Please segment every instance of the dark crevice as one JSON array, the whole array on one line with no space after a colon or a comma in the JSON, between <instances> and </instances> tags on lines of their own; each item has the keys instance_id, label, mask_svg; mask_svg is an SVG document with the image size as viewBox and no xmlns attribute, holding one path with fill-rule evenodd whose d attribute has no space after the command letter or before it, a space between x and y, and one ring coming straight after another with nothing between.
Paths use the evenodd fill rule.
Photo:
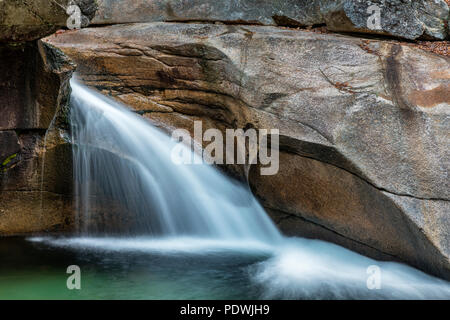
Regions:
<instances>
[{"instance_id":1,"label":"dark crevice","mask_svg":"<svg viewBox=\"0 0 450 320\"><path fill-rule=\"evenodd\" d=\"M25 189L3 189L2 188L1 193L16 193L20 192L29 193L37 193L41 194L43 193L56 195L70 198L74 197L72 193L62 193L54 191L41 190Z\"/></svg>"},{"instance_id":2,"label":"dark crevice","mask_svg":"<svg viewBox=\"0 0 450 320\"><path fill-rule=\"evenodd\" d=\"M46 135L47 129L39 128L33 128L23 129L15 128L17 129L12 129L16 132L17 136L23 135L26 134L36 134L42 136Z\"/></svg>"},{"instance_id":3,"label":"dark crevice","mask_svg":"<svg viewBox=\"0 0 450 320\"><path fill-rule=\"evenodd\" d=\"M169 23L176 23L197 24L214 24L233 25L247 25L264 26L264 24L260 22L256 21L236 20L218 20L198 19L168 19L162 22Z\"/></svg>"}]
</instances>

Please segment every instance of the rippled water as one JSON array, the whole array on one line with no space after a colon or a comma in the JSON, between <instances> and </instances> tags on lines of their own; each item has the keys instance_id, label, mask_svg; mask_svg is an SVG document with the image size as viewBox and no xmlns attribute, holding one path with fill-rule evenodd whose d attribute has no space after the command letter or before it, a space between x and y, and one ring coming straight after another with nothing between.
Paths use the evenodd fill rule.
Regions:
<instances>
[{"instance_id":1,"label":"rippled water","mask_svg":"<svg viewBox=\"0 0 450 320\"><path fill-rule=\"evenodd\" d=\"M25 239L20 238L4 239L0 240L0 299L243 299L450 299L450 287L448 283L401 264L375 261L335 245L320 241L295 238L285 239L283 245L271 246L260 242L220 241L196 238L149 239L144 237L132 238L55 238L46 237ZM81 290L68 290L66 286L68 265L78 265L81 269ZM381 268L381 290L368 290L366 283L368 278L367 267L375 264Z\"/></svg>"},{"instance_id":2,"label":"rippled water","mask_svg":"<svg viewBox=\"0 0 450 320\"><path fill-rule=\"evenodd\" d=\"M232 250L225 249L223 244L216 248L200 243L189 245L171 242L142 244L143 240L132 240L116 241L109 239L88 240L84 239L65 240L38 240L28 241L24 239L1 239L0 244L0 299L253 299L260 296L248 277L247 266L263 260L269 255L263 247L257 250L238 249L234 243ZM81 269L81 290L67 290L66 281L70 275L65 273L68 265L78 265Z\"/></svg>"}]
</instances>

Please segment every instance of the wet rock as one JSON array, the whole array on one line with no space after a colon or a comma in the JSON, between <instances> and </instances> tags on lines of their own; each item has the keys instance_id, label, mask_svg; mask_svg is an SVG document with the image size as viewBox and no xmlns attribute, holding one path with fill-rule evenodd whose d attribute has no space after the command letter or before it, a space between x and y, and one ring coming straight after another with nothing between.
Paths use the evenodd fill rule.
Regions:
<instances>
[{"instance_id":1,"label":"wet rock","mask_svg":"<svg viewBox=\"0 0 450 320\"><path fill-rule=\"evenodd\" d=\"M0 131L0 171L6 172L7 168L16 163L18 159L18 153L20 150L20 146L17 135L15 131Z\"/></svg>"},{"instance_id":2,"label":"wet rock","mask_svg":"<svg viewBox=\"0 0 450 320\"><path fill-rule=\"evenodd\" d=\"M25 191L2 191L0 194L0 236L17 235L24 235L32 233L55 232L68 232L73 230L74 220L75 221L73 204L71 196L45 192Z\"/></svg>"},{"instance_id":3,"label":"wet rock","mask_svg":"<svg viewBox=\"0 0 450 320\"><path fill-rule=\"evenodd\" d=\"M69 91L68 82L74 66L61 52L44 43L30 43L18 46L0 46L0 111L2 115L0 119L0 130L24 129L47 129L59 107L67 102L67 95Z\"/></svg>"},{"instance_id":4,"label":"wet rock","mask_svg":"<svg viewBox=\"0 0 450 320\"><path fill-rule=\"evenodd\" d=\"M51 230L66 228L73 219L70 202L72 190L72 157L68 134L69 125L67 120L68 102L70 91L69 81L75 66L62 52L48 44L39 42L16 46L4 46L0 48L0 111L2 115L0 122L0 235L6 235L29 232Z\"/></svg>"}]
</instances>

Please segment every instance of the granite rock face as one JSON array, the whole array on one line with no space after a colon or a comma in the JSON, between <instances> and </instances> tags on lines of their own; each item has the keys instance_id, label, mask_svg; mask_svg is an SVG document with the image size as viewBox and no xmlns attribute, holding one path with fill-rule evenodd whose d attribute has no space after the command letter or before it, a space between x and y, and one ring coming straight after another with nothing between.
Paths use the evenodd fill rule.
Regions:
<instances>
[{"instance_id":1,"label":"granite rock face","mask_svg":"<svg viewBox=\"0 0 450 320\"><path fill-rule=\"evenodd\" d=\"M327 25L330 30L336 31L353 32L370 33L386 35L413 40L422 37L433 39L445 39L447 36L446 23L448 22L449 10L447 3L443 0L413 0L409 1L399 0L345 0L343 1L336 1L340 4L328 6L326 4L321 10ZM378 18L379 23L376 22Z\"/></svg>"},{"instance_id":2,"label":"granite rock face","mask_svg":"<svg viewBox=\"0 0 450 320\"><path fill-rule=\"evenodd\" d=\"M263 0L226 0L222 1L202 0L142 0L130 1L100 0L98 12L92 23L97 24L110 24L144 22L157 22L172 21L185 22L194 21L255 24L274 25L278 22L295 25L309 25L322 23L318 1L288 0L283 1Z\"/></svg>"},{"instance_id":3,"label":"granite rock face","mask_svg":"<svg viewBox=\"0 0 450 320\"><path fill-rule=\"evenodd\" d=\"M70 88L69 81L75 66L61 51L50 45L35 40L55 32L59 28L68 26L69 15L66 11L69 5L76 4L80 11L81 25L86 27L94 16L97 7L96 0L55 1L41 0L2 0L0 4L0 188L0 236L35 232L64 230L73 226L74 214L72 195L72 156L68 130L68 120Z\"/></svg>"},{"instance_id":4,"label":"granite rock face","mask_svg":"<svg viewBox=\"0 0 450 320\"><path fill-rule=\"evenodd\" d=\"M73 1L80 9L81 26L86 27L95 14L97 7L96 0L59 0L55 1L43 0L4 0L0 2L0 42L20 42L36 40L53 33L60 28L67 26L70 16L66 11L69 6Z\"/></svg>"},{"instance_id":5,"label":"granite rock face","mask_svg":"<svg viewBox=\"0 0 450 320\"><path fill-rule=\"evenodd\" d=\"M284 230L288 233L328 239L372 256L405 261L434 274L450 278L449 247L449 223L450 203L448 171L450 157L448 147L450 127L449 59L396 43L298 31L269 27L200 24L151 23L86 29L45 39L59 48L78 63L78 76L84 83L129 105L142 115L169 132L178 127L192 131L194 119L203 121L203 128L278 128L280 132L280 172L273 176L261 176L257 167L252 165L248 177L250 185Z\"/></svg>"},{"instance_id":6,"label":"granite rock face","mask_svg":"<svg viewBox=\"0 0 450 320\"><path fill-rule=\"evenodd\" d=\"M34 42L18 46L4 46L0 48L0 112L1 116L0 121L0 235L18 234L48 230L62 230L70 226L73 220L72 195L72 163L71 146L68 142L68 128L67 118L70 89L69 81L75 66L60 50L41 42Z\"/></svg>"},{"instance_id":7,"label":"granite rock face","mask_svg":"<svg viewBox=\"0 0 450 320\"><path fill-rule=\"evenodd\" d=\"M292 26L290 27L321 25L326 24L329 29L334 31L376 34L391 36L413 40L422 37L433 39L445 39L447 35L446 25L449 17L449 9L447 3L443 0L310 0L286 0L282 1L264 0L225 0L221 1L203 0L130 0L125 1L105 0L99 0L99 10L93 21L94 24L114 24L121 23L187 21L220 22L230 24L252 24Z\"/></svg>"}]
</instances>

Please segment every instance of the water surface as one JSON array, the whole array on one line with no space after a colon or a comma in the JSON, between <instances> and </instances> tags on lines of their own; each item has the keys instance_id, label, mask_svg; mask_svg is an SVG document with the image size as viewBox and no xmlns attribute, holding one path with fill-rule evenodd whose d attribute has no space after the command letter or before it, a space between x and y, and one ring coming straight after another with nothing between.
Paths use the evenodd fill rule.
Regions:
<instances>
[{"instance_id":1,"label":"water surface","mask_svg":"<svg viewBox=\"0 0 450 320\"><path fill-rule=\"evenodd\" d=\"M152 239L143 237L127 238L66 238L37 237L28 239L20 238L0 238L0 299L233 299L237 300L246 299L450 299L450 286L448 282L429 276L417 270L402 264L376 261L327 242L297 238L285 239L282 245L271 246L261 242L229 241L195 238ZM66 272L68 265L78 265L81 270L81 290L68 290L65 282L69 276ZM380 266L381 273L381 290L371 290L367 288L367 268L372 265Z\"/></svg>"}]
</instances>

